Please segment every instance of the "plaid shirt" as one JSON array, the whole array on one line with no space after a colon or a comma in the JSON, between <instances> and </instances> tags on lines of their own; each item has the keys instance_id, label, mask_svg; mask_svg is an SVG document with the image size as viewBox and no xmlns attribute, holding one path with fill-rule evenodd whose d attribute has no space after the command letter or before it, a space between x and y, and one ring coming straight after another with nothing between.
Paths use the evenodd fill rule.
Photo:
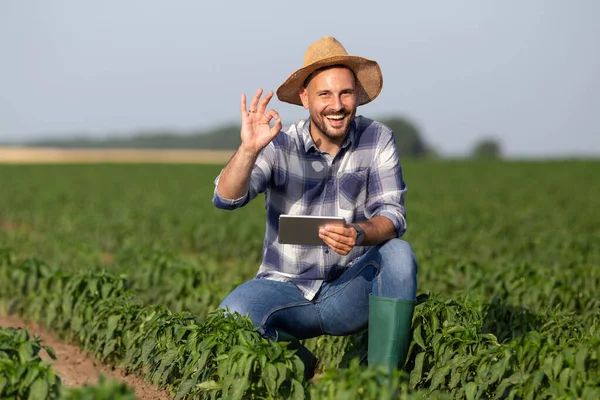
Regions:
<instances>
[{"instance_id":1,"label":"plaid shirt","mask_svg":"<svg viewBox=\"0 0 600 400\"><path fill-rule=\"evenodd\" d=\"M357 115L341 148L335 157L320 151L313 141L309 132L310 120L300 120L278 134L258 156L251 175L248 193L238 199L225 199L218 193L216 188L220 175L215 179L213 203L218 208L235 209L245 205L260 193L265 193L266 209L266 232L263 247L263 259L256 277L294 283L308 300L312 300L319 290L323 281L335 279L356 259L369 250L369 246L355 246L347 256L339 255L326 246L314 246L282 244L278 243L278 221L280 214L328 216L343 216L347 223L361 222L376 216L384 216L392 221L399 238L406 230L404 199L407 188L403 179L393 132L385 125Z\"/></svg>"}]
</instances>

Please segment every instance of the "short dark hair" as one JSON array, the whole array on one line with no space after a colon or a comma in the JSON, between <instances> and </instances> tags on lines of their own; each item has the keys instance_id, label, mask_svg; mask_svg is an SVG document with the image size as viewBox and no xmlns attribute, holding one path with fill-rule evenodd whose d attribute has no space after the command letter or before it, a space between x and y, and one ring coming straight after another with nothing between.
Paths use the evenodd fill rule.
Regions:
<instances>
[{"instance_id":1,"label":"short dark hair","mask_svg":"<svg viewBox=\"0 0 600 400\"><path fill-rule=\"evenodd\" d=\"M303 88L306 88L315 75L323 71L334 68L345 68L351 71L354 77L355 83L357 80L356 75L352 69L346 65L340 64L333 64L335 65L331 65L323 67L322 67L312 72L304 81L302 85Z\"/></svg>"}]
</instances>

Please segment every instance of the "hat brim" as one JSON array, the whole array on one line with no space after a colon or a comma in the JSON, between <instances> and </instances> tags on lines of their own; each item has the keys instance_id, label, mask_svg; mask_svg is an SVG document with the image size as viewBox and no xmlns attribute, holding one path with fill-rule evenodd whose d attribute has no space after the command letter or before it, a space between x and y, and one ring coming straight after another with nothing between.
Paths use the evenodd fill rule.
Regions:
<instances>
[{"instance_id":1,"label":"hat brim","mask_svg":"<svg viewBox=\"0 0 600 400\"><path fill-rule=\"evenodd\" d=\"M297 105L302 105L300 97L300 91L306 79L315 71L322 68L335 65L342 65L351 69L355 75L359 86L358 105L362 105L370 102L376 98L381 91L383 83L382 74L378 63L372 60L356 56L337 56L329 58L323 59L301 68L292 74L276 91L279 100L285 102Z\"/></svg>"}]
</instances>

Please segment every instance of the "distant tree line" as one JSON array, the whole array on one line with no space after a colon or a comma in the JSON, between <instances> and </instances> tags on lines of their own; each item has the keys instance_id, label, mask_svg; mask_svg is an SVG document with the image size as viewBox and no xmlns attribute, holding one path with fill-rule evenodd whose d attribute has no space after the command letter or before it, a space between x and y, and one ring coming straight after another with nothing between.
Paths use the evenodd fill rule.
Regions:
<instances>
[{"instance_id":1,"label":"distant tree line","mask_svg":"<svg viewBox=\"0 0 600 400\"><path fill-rule=\"evenodd\" d=\"M428 156L435 156L435 152L425 141L420 131L414 123L405 118L397 117L382 119L381 122L388 126L394 133L398 149L398 153L400 157L422 158Z\"/></svg>"},{"instance_id":2,"label":"distant tree line","mask_svg":"<svg viewBox=\"0 0 600 400\"><path fill-rule=\"evenodd\" d=\"M502 157L502 151L500 142L496 139L492 138L485 138L474 144L474 146L471 154L472 158L481 159L498 159Z\"/></svg>"},{"instance_id":3,"label":"distant tree line","mask_svg":"<svg viewBox=\"0 0 600 400\"><path fill-rule=\"evenodd\" d=\"M140 149L199 149L222 150L234 149L238 147L240 142L240 125L229 125L223 127L217 128L207 132L199 132L186 135L174 132L152 132L136 134L129 137L97 139L83 138L57 139L40 140L28 142L27 145L33 147L85 148L100 148L105 149L109 148Z\"/></svg>"},{"instance_id":4,"label":"distant tree line","mask_svg":"<svg viewBox=\"0 0 600 400\"><path fill-rule=\"evenodd\" d=\"M39 140L26 143L27 146L36 147L83 148L104 148L169 149L199 149L222 150L236 149L240 143L240 126L231 124L205 132L199 132L185 135L172 132L157 132L137 134L126 138L112 138L98 139L80 138ZM407 119L400 117L394 117L380 120L394 131L400 157L419 158L434 155L434 152L425 141L416 125Z\"/></svg>"}]
</instances>

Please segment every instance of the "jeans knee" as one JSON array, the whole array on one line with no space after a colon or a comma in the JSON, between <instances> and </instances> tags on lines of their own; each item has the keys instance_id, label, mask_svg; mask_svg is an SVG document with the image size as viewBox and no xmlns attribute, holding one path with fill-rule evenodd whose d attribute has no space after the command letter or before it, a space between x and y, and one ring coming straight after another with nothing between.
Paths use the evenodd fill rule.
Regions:
<instances>
[{"instance_id":1,"label":"jeans knee","mask_svg":"<svg viewBox=\"0 0 600 400\"><path fill-rule=\"evenodd\" d=\"M418 271L418 265L411 245L407 241L397 238L390 240L383 244L380 250L382 268L404 277L408 278L416 276Z\"/></svg>"},{"instance_id":2,"label":"jeans knee","mask_svg":"<svg viewBox=\"0 0 600 400\"><path fill-rule=\"evenodd\" d=\"M243 299L239 299L232 296L228 296L219 306L219 308L226 309L232 314L237 312L242 316L247 316L252 319L251 310L248 306L247 302L243 301ZM255 327L259 321L253 321Z\"/></svg>"}]
</instances>

